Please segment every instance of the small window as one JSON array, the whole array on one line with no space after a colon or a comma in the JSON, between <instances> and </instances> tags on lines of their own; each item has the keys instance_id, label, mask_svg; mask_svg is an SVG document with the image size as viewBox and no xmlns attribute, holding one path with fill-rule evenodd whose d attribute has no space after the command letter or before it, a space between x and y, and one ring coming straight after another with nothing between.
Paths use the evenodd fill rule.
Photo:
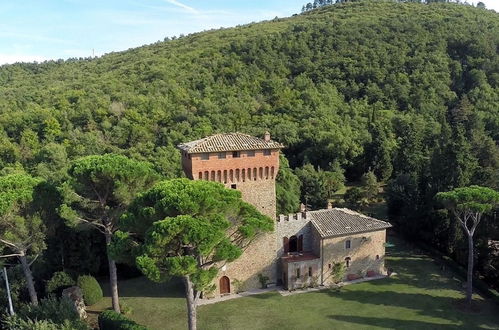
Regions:
<instances>
[{"instance_id":1,"label":"small window","mask_svg":"<svg viewBox=\"0 0 499 330\"><path fill-rule=\"evenodd\" d=\"M328 268L331 269L332 269L332 264L328 264Z\"/></svg>"},{"instance_id":2,"label":"small window","mask_svg":"<svg viewBox=\"0 0 499 330\"><path fill-rule=\"evenodd\" d=\"M380 256L379 258L379 255L376 255L376 260L379 260Z\"/></svg>"},{"instance_id":3,"label":"small window","mask_svg":"<svg viewBox=\"0 0 499 330\"><path fill-rule=\"evenodd\" d=\"M300 278L301 274L300 272L300 268L297 268L296 271L296 277L299 278Z\"/></svg>"},{"instance_id":4,"label":"small window","mask_svg":"<svg viewBox=\"0 0 499 330\"><path fill-rule=\"evenodd\" d=\"M311 277L313 273L312 272L312 267L309 267L308 270L308 276L310 276Z\"/></svg>"},{"instance_id":5,"label":"small window","mask_svg":"<svg viewBox=\"0 0 499 330\"><path fill-rule=\"evenodd\" d=\"M251 151L247 151L247 157L254 157L255 155L255 151L253 150L249 150Z\"/></svg>"},{"instance_id":6,"label":"small window","mask_svg":"<svg viewBox=\"0 0 499 330\"><path fill-rule=\"evenodd\" d=\"M221 152L219 153L218 154L218 159L224 159L226 158L226 154L225 152Z\"/></svg>"},{"instance_id":7,"label":"small window","mask_svg":"<svg viewBox=\"0 0 499 330\"><path fill-rule=\"evenodd\" d=\"M266 150L263 151L264 156L270 156L271 154L271 150L266 149Z\"/></svg>"},{"instance_id":8,"label":"small window","mask_svg":"<svg viewBox=\"0 0 499 330\"><path fill-rule=\"evenodd\" d=\"M348 269L350 266L351 259L350 257L346 257L345 260L345 264Z\"/></svg>"},{"instance_id":9,"label":"small window","mask_svg":"<svg viewBox=\"0 0 499 330\"><path fill-rule=\"evenodd\" d=\"M209 153L202 153L201 156L201 160L209 160Z\"/></svg>"},{"instance_id":10,"label":"small window","mask_svg":"<svg viewBox=\"0 0 499 330\"><path fill-rule=\"evenodd\" d=\"M348 249L352 248L351 247L351 240L346 240L345 244L345 248Z\"/></svg>"},{"instance_id":11,"label":"small window","mask_svg":"<svg viewBox=\"0 0 499 330\"><path fill-rule=\"evenodd\" d=\"M232 153L232 157L235 158L239 158L240 156L240 152L238 151L233 151Z\"/></svg>"},{"instance_id":12,"label":"small window","mask_svg":"<svg viewBox=\"0 0 499 330\"><path fill-rule=\"evenodd\" d=\"M231 189L237 189L237 185L235 184L231 184Z\"/></svg>"}]
</instances>

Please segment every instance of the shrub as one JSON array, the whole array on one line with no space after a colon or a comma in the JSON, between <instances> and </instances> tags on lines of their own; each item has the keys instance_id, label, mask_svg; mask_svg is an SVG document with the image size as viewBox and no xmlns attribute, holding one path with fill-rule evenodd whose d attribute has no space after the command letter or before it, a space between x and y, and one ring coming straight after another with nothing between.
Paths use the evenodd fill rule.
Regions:
<instances>
[{"instance_id":1,"label":"shrub","mask_svg":"<svg viewBox=\"0 0 499 330\"><path fill-rule=\"evenodd\" d=\"M124 302L125 301L120 300L119 304L120 306L121 313L125 315L129 315L133 312L133 308Z\"/></svg>"},{"instance_id":2,"label":"shrub","mask_svg":"<svg viewBox=\"0 0 499 330\"><path fill-rule=\"evenodd\" d=\"M99 284L96 279L92 276L88 275L83 275L78 277L77 282L77 286L81 288L83 295L84 300L86 305L92 305L96 303L103 298L103 293L101 288Z\"/></svg>"},{"instance_id":3,"label":"shrub","mask_svg":"<svg viewBox=\"0 0 499 330\"><path fill-rule=\"evenodd\" d=\"M235 278L232 282L232 284L235 289L234 291L237 293L240 293L245 291L244 284L244 282L240 280L236 279Z\"/></svg>"},{"instance_id":4,"label":"shrub","mask_svg":"<svg viewBox=\"0 0 499 330\"><path fill-rule=\"evenodd\" d=\"M2 329L21 330L88 330L90 329L83 321L77 324L66 320L66 321L61 324L59 324L46 320L39 320L23 319L17 315L9 316L4 319L2 323Z\"/></svg>"},{"instance_id":5,"label":"shrub","mask_svg":"<svg viewBox=\"0 0 499 330\"><path fill-rule=\"evenodd\" d=\"M59 299L52 297L46 299L42 299L38 305L28 304L23 306L19 309L18 314L21 318L25 319L40 320L49 320L56 323L61 323L65 320L75 320L80 318L74 309L73 303L67 298L63 298Z\"/></svg>"},{"instance_id":6,"label":"shrub","mask_svg":"<svg viewBox=\"0 0 499 330\"><path fill-rule=\"evenodd\" d=\"M90 328L80 318L74 309L73 304L68 298L57 299L57 298L52 297L47 299L42 299L38 305L25 305L19 309L18 314L14 317L7 318L5 321L5 328L10 329L22 330L26 329L49 330L55 329L80 330L86 330Z\"/></svg>"},{"instance_id":7,"label":"shrub","mask_svg":"<svg viewBox=\"0 0 499 330\"><path fill-rule=\"evenodd\" d=\"M108 310L99 314L98 321L100 330L147 330L147 328L129 319L123 315L116 312L112 310Z\"/></svg>"},{"instance_id":8,"label":"shrub","mask_svg":"<svg viewBox=\"0 0 499 330\"><path fill-rule=\"evenodd\" d=\"M338 283L342 281L345 274L345 266L344 264L339 262L340 263L335 263L332 267L331 273L332 271L332 276L334 283Z\"/></svg>"},{"instance_id":9,"label":"shrub","mask_svg":"<svg viewBox=\"0 0 499 330\"><path fill-rule=\"evenodd\" d=\"M46 292L49 293L57 292L58 293L64 289L71 286L75 285L75 281L72 279L70 275L65 272L61 271L62 272L56 272L52 275L51 279L47 282L46 287Z\"/></svg>"},{"instance_id":10,"label":"shrub","mask_svg":"<svg viewBox=\"0 0 499 330\"><path fill-rule=\"evenodd\" d=\"M265 276L264 275L260 273L259 275L258 273L258 279L261 285L262 290L263 289L267 288L267 282L269 281L269 277Z\"/></svg>"}]
</instances>

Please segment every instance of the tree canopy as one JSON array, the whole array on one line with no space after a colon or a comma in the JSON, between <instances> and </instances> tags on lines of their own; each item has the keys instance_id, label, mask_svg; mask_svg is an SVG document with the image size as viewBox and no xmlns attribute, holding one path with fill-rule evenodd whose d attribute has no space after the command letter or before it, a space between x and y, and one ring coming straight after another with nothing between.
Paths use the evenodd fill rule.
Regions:
<instances>
[{"instance_id":1,"label":"tree canopy","mask_svg":"<svg viewBox=\"0 0 499 330\"><path fill-rule=\"evenodd\" d=\"M5 176L0 176L0 241L1 253L0 257L4 258L9 257L18 257L21 263L24 272L31 301L34 305L38 303L38 299L30 267L29 257L35 257L45 249L45 226L39 214L39 210L36 206L35 198L40 198L40 192L36 195L36 191L42 181L27 174L12 174Z\"/></svg>"},{"instance_id":2,"label":"tree canopy","mask_svg":"<svg viewBox=\"0 0 499 330\"><path fill-rule=\"evenodd\" d=\"M445 192L441 192L436 195L436 199L450 209L459 222L468 239L468 263L466 299L469 307L471 307L473 288L472 290L474 259L474 242L473 237L478 226L484 214L489 212L499 204L499 193L491 188L475 186L457 188L451 191Z\"/></svg>"},{"instance_id":3,"label":"tree canopy","mask_svg":"<svg viewBox=\"0 0 499 330\"><path fill-rule=\"evenodd\" d=\"M441 192L436 195L437 199L450 209L457 214L470 213L481 213L481 214L489 212L499 203L499 192L489 188L477 186L474 186L458 188L448 192Z\"/></svg>"},{"instance_id":4,"label":"tree canopy","mask_svg":"<svg viewBox=\"0 0 499 330\"><path fill-rule=\"evenodd\" d=\"M139 269L149 278L155 281L164 281L172 276L182 277L185 285L190 329L196 329L196 304L202 292L209 292L214 289L213 282L222 264L233 261L241 255L243 250L259 233L273 231L273 220L261 214L251 205L242 201L240 191L227 189L220 183L204 181L192 181L185 179L159 182L149 190L141 194L132 204L128 212L124 215L119 224L120 230L116 232L111 250L115 257L134 260Z\"/></svg>"},{"instance_id":5,"label":"tree canopy","mask_svg":"<svg viewBox=\"0 0 499 330\"><path fill-rule=\"evenodd\" d=\"M66 203L61 205L60 210L61 215L73 223L84 223L94 227L105 235L107 245L111 244L111 236L116 229L117 221L137 194L151 186L158 176L147 163L133 160L121 155L108 154L87 156L75 161L69 169L69 180L61 187ZM110 279L113 307L116 312L120 312L117 283L117 273L115 261L108 256Z\"/></svg>"}]
</instances>

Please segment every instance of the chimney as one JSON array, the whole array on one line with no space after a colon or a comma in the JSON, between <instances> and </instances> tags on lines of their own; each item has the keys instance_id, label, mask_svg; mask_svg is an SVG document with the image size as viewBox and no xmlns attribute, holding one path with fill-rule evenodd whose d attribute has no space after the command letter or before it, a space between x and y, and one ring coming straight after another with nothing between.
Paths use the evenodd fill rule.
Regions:
<instances>
[{"instance_id":1,"label":"chimney","mask_svg":"<svg viewBox=\"0 0 499 330\"><path fill-rule=\"evenodd\" d=\"M327 204L327 209L332 209L332 204L329 200Z\"/></svg>"},{"instance_id":2,"label":"chimney","mask_svg":"<svg viewBox=\"0 0 499 330\"><path fill-rule=\"evenodd\" d=\"M300 212L306 212L306 208L305 204L301 203L300 206Z\"/></svg>"},{"instance_id":3,"label":"chimney","mask_svg":"<svg viewBox=\"0 0 499 330\"><path fill-rule=\"evenodd\" d=\"M269 132L267 130L264 135L264 140L268 142L269 140L270 142L271 137Z\"/></svg>"}]
</instances>

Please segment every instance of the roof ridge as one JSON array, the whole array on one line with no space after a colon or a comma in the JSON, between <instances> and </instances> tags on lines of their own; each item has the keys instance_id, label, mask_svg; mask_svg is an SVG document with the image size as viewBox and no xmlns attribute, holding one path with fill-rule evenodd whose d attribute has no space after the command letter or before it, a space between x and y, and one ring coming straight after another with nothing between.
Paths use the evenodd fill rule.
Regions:
<instances>
[{"instance_id":1,"label":"roof ridge","mask_svg":"<svg viewBox=\"0 0 499 330\"><path fill-rule=\"evenodd\" d=\"M307 212L311 214L311 221L313 225L318 231L322 237L329 237L349 235L357 233L376 231L392 227L390 223L371 217L347 208L331 208L311 211Z\"/></svg>"},{"instance_id":2,"label":"roof ridge","mask_svg":"<svg viewBox=\"0 0 499 330\"><path fill-rule=\"evenodd\" d=\"M238 132L230 132L226 133L216 133L198 140L191 141L179 144L177 147L189 153L216 152L228 151L247 150L276 149L280 149L284 147L281 143L273 140L266 140L249 134Z\"/></svg>"}]
</instances>

